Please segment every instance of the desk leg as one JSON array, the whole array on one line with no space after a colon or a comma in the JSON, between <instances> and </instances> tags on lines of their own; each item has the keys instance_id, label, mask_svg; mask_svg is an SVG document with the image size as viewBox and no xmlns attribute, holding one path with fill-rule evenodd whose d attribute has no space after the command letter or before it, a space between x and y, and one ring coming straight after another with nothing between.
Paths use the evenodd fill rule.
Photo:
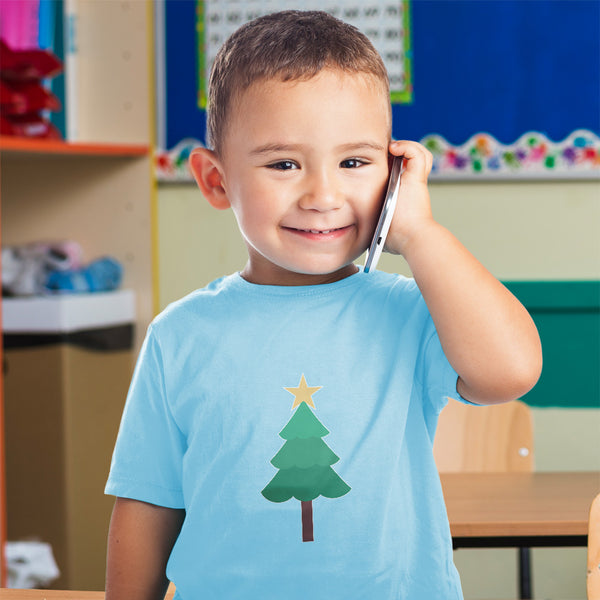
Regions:
<instances>
[{"instance_id":1,"label":"desk leg","mask_svg":"<svg viewBox=\"0 0 600 600\"><path fill-rule=\"evenodd\" d=\"M528 600L532 599L531 565L530 548L528 547L519 547L519 599L524 600Z\"/></svg>"}]
</instances>

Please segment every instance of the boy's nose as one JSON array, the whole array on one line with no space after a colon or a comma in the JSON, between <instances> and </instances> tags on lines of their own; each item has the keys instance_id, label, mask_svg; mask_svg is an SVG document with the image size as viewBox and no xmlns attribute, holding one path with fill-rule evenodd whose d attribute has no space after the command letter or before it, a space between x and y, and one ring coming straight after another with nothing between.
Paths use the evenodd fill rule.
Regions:
<instances>
[{"instance_id":1,"label":"boy's nose","mask_svg":"<svg viewBox=\"0 0 600 600\"><path fill-rule=\"evenodd\" d=\"M313 210L321 212L337 209L341 207L343 202L340 187L336 185L335 178L329 174L324 172L320 172L314 174L306 179L306 185L301 196L299 203L300 207L305 210Z\"/></svg>"}]
</instances>

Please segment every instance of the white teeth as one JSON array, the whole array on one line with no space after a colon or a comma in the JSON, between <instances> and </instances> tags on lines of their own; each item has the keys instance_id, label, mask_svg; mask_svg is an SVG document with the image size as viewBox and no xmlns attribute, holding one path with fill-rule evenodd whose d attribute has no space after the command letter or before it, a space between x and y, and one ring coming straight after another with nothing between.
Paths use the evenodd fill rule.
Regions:
<instances>
[{"instance_id":1,"label":"white teeth","mask_svg":"<svg viewBox=\"0 0 600 600\"><path fill-rule=\"evenodd\" d=\"M298 227L297 231L301 231L306 233L317 234L329 234L338 230L340 228L334 228L325 230L309 229L299 229ZM292 229L291 226L290 229Z\"/></svg>"}]
</instances>

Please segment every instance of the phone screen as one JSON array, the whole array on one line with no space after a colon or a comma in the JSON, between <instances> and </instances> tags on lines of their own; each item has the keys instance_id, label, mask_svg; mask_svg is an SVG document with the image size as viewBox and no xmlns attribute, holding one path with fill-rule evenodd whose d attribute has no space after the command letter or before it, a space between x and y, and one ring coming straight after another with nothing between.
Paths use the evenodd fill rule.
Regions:
<instances>
[{"instance_id":1,"label":"phone screen","mask_svg":"<svg viewBox=\"0 0 600 600\"><path fill-rule=\"evenodd\" d=\"M403 169L404 157L394 157L390 171L388 186L380 215L371 244L367 252L364 268L364 272L368 273L371 269L375 269L384 247L394 213L399 193L401 176Z\"/></svg>"}]
</instances>

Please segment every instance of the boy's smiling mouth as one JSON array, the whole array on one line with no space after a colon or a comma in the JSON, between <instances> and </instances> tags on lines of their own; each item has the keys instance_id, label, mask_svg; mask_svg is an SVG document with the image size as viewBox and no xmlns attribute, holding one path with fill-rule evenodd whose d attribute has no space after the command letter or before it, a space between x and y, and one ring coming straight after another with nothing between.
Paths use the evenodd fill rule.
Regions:
<instances>
[{"instance_id":1,"label":"boy's smiling mouth","mask_svg":"<svg viewBox=\"0 0 600 600\"><path fill-rule=\"evenodd\" d=\"M352 228L352 225L342 227L325 229L300 228L285 226L281 227L285 230L303 237L314 238L323 238L332 239L337 238L343 235Z\"/></svg>"}]
</instances>

